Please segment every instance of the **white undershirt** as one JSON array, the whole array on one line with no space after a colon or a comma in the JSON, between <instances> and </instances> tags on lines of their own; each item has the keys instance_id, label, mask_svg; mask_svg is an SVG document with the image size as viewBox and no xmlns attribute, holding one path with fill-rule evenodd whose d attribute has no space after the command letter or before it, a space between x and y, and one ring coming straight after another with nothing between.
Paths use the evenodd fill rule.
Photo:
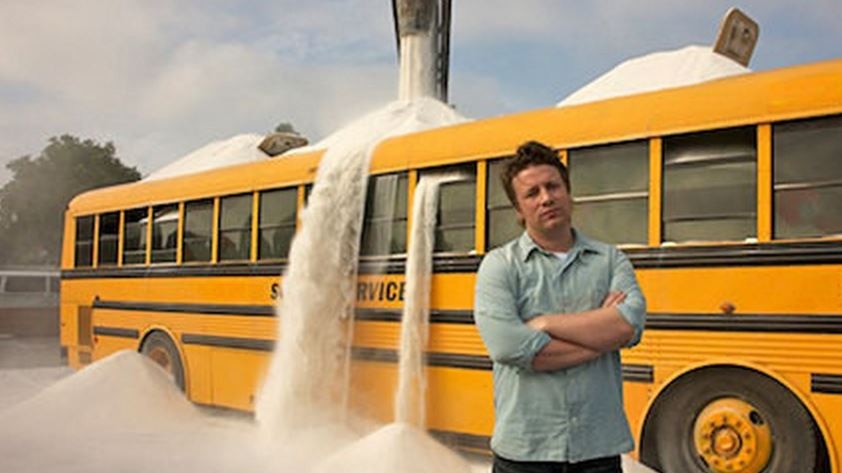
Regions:
<instances>
[{"instance_id":1,"label":"white undershirt","mask_svg":"<svg viewBox=\"0 0 842 473\"><path fill-rule=\"evenodd\" d=\"M568 254L568 252L552 252L560 261L564 262Z\"/></svg>"}]
</instances>

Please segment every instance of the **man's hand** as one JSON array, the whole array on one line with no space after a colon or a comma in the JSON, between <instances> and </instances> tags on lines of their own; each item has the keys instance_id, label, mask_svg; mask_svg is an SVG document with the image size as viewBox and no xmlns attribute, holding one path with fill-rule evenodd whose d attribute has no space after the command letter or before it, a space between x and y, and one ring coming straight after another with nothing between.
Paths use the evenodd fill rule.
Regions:
<instances>
[{"instance_id":1,"label":"man's hand","mask_svg":"<svg viewBox=\"0 0 842 473\"><path fill-rule=\"evenodd\" d=\"M612 291L607 295L602 304L600 308L608 308L617 306L625 300L626 294L620 291Z\"/></svg>"},{"instance_id":2,"label":"man's hand","mask_svg":"<svg viewBox=\"0 0 842 473\"><path fill-rule=\"evenodd\" d=\"M599 308L585 312L566 314L543 314L526 321L526 325L533 330L546 332L554 339L569 342L593 350L603 352L617 349L623 346L634 334L634 328L625 320L617 307L626 299L626 294L618 291L613 291L606 296Z\"/></svg>"}]
</instances>

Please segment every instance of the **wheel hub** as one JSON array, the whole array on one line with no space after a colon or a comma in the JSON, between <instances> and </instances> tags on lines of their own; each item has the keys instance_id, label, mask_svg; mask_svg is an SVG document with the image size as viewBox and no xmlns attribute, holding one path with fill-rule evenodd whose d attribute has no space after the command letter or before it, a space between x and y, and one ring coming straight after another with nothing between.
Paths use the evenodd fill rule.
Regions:
<instances>
[{"instance_id":1,"label":"wheel hub","mask_svg":"<svg viewBox=\"0 0 842 473\"><path fill-rule=\"evenodd\" d=\"M738 432L736 432L729 427L725 427L717 430L713 435L712 447L714 452L718 455L728 457L734 456L740 450L742 442Z\"/></svg>"},{"instance_id":2,"label":"wheel hub","mask_svg":"<svg viewBox=\"0 0 842 473\"><path fill-rule=\"evenodd\" d=\"M694 426L694 441L698 456L704 460L712 473L758 473L767 465L772 452L772 435L768 425L755 407L749 403L737 398L722 398L708 404L697 417Z\"/></svg>"}]
</instances>

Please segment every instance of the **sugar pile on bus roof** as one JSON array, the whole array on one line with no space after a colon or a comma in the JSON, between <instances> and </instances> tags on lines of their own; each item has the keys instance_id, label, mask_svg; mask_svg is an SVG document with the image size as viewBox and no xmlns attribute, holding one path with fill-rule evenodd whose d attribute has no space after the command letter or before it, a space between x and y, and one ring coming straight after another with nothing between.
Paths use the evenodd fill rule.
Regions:
<instances>
[{"instance_id":1,"label":"sugar pile on bus roof","mask_svg":"<svg viewBox=\"0 0 842 473\"><path fill-rule=\"evenodd\" d=\"M314 144L292 150L288 154L295 154L334 147L344 143L354 143L359 141L359 137L371 135L371 130L388 130L386 136L391 137L431 128L463 122L469 120L450 107L435 99L426 97L421 97L412 102L413 113L406 113L406 102L400 101L394 101L354 121Z\"/></svg>"},{"instance_id":2,"label":"sugar pile on bus roof","mask_svg":"<svg viewBox=\"0 0 842 473\"><path fill-rule=\"evenodd\" d=\"M353 143L361 136L369 136L368 130L375 129L388 130L387 136L395 136L438 126L466 121L467 119L435 99L425 97L414 100L412 105L416 112L412 114L403 113L407 102L395 101L357 119L323 139L317 143L288 151L285 155L291 155L325 149L347 142ZM228 166L271 159L257 147L265 137L258 134L240 134L225 140L214 141L175 160L147 176L144 180L156 180Z\"/></svg>"},{"instance_id":3,"label":"sugar pile on bus roof","mask_svg":"<svg viewBox=\"0 0 842 473\"><path fill-rule=\"evenodd\" d=\"M269 157L258 148L259 143L265 138L261 135L255 134L240 134L228 139L215 141L195 150L151 173L145 180L161 179L232 165L265 160Z\"/></svg>"},{"instance_id":4,"label":"sugar pile on bus roof","mask_svg":"<svg viewBox=\"0 0 842 473\"><path fill-rule=\"evenodd\" d=\"M711 47L691 45L677 50L657 52L624 61L608 72L582 87L559 102L558 107L578 104L631 94L689 85L728 76L750 72L747 68L713 51ZM190 153L151 173L145 180L159 179L231 165L270 159L257 147L264 137L258 134L240 134L225 140L214 141ZM293 154L324 149L364 133L364 128L382 126L380 119L387 115L390 108L394 108L401 102L393 102L337 131L317 143L290 151L286 154ZM454 111L432 106L433 99L423 98L418 103L422 111L418 116L427 117L430 127L441 123L452 123L466 120ZM408 123L401 129L394 130L393 135L416 131L420 128Z\"/></svg>"},{"instance_id":5,"label":"sugar pile on bus roof","mask_svg":"<svg viewBox=\"0 0 842 473\"><path fill-rule=\"evenodd\" d=\"M751 71L735 61L715 52L708 46L691 45L677 50L657 52L625 61L558 102L556 106L561 107L579 104L639 93L685 86L734 75L746 73Z\"/></svg>"}]
</instances>

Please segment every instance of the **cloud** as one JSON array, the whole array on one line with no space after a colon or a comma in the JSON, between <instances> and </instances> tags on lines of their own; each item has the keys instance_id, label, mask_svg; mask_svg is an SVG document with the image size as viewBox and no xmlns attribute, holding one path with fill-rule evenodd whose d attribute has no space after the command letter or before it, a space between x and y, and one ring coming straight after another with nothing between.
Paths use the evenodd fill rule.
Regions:
<instances>
[{"instance_id":1,"label":"cloud","mask_svg":"<svg viewBox=\"0 0 842 473\"><path fill-rule=\"evenodd\" d=\"M51 136L67 132L102 141L114 141L123 160L148 172L209 142L245 132L263 132L286 120L315 140L397 96L395 40L389 2L365 0L253 0L245 3L216 0L5 0L0 3L0 165L18 156L37 153ZM609 0L585 2L542 0L459 0L453 2L450 98L464 115L480 117L550 105L627 58L690 44L712 44L722 15L733 4L728 1L692 2ZM761 23L761 39L752 65L760 69L841 55L842 29L835 20L842 12L842 4L835 0L812 0L794 7L786 0L746 0L740 6Z\"/></svg>"},{"instance_id":2,"label":"cloud","mask_svg":"<svg viewBox=\"0 0 842 473\"><path fill-rule=\"evenodd\" d=\"M268 131L281 121L290 121L317 140L361 109L370 109L394 97L395 83L391 66L395 46L378 38L372 31L389 30L391 18L374 21L370 2L333 2L342 7L330 11L331 15L314 15L317 6L302 2L256 2L247 8L199 3L118 0L110 2L3 2L0 13L0 162L41 150L49 136L67 132L106 141L114 140L123 159L147 172L210 141L240 133ZM347 21L352 27L339 28Z\"/></svg>"}]
</instances>

